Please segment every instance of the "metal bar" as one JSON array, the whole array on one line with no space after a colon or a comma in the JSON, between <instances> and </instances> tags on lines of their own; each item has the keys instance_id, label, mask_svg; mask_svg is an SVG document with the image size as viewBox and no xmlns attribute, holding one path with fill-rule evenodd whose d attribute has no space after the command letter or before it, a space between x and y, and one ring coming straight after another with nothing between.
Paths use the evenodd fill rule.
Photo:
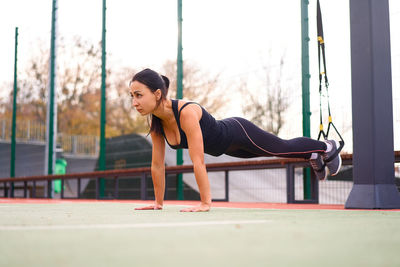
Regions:
<instances>
[{"instance_id":1,"label":"metal bar","mask_svg":"<svg viewBox=\"0 0 400 267\"><path fill-rule=\"evenodd\" d=\"M78 199L81 198L81 178L78 178L77 181L77 197Z\"/></svg>"},{"instance_id":2,"label":"metal bar","mask_svg":"<svg viewBox=\"0 0 400 267\"><path fill-rule=\"evenodd\" d=\"M178 28L178 38L177 61L177 90L176 99L183 99L183 69L182 36L182 0L178 0L177 3ZM176 186L177 194L177 200L184 200L184 191L183 176L180 172L177 176L177 182ZM183 164L183 153L182 149L178 149L176 153L177 157L177 164L178 166Z\"/></svg>"},{"instance_id":3,"label":"metal bar","mask_svg":"<svg viewBox=\"0 0 400 267\"><path fill-rule=\"evenodd\" d=\"M36 198L36 181L33 181L32 192L32 198Z\"/></svg>"},{"instance_id":4,"label":"metal bar","mask_svg":"<svg viewBox=\"0 0 400 267\"><path fill-rule=\"evenodd\" d=\"M288 164L286 167L287 175L286 173L287 183L287 203L294 203L295 199L294 176L294 167L292 164Z\"/></svg>"},{"instance_id":5,"label":"metal bar","mask_svg":"<svg viewBox=\"0 0 400 267\"><path fill-rule=\"evenodd\" d=\"M72 141L72 154L76 155L77 153L77 136L73 136L69 139Z\"/></svg>"},{"instance_id":6,"label":"metal bar","mask_svg":"<svg viewBox=\"0 0 400 267\"><path fill-rule=\"evenodd\" d=\"M274 159L270 160L264 160L243 162L217 163L207 164L206 167L208 172L223 171L227 170L231 171L235 170L252 170L263 169L286 168L286 164L291 164L297 168L300 167L308 166L308 161L302 160L295 160L288 158L290 159L282 159L278 160ZM76 179L80 177L94 178L99 177L107 177L111 178L117 175L120 177L129 177L139 175L144 172L148 175L152 175L149 167L143 167L139 168L118 170L98 171L87 173L79 173L60 175L54 175L53 177L45 176L15 177L17 178L0 178L0 182L38 181L43 180L68 179ZM166 167L166 175L169 175L179 173L193 173L193 166L189 165L184 165L182 166L170 166ZM342 154L342 159L343 165L352 165L352 154ZM400 151L394 151L395 158L395 162L400 162Z\"/></svg>"},{"instance_id":7,"label":"metal bar","mask_svg":"<svg viewBox=\"0 0 400 267\"><path fill-rule=\"evenodd\" d=\"M28 182L26 181L24 181L24 198L25 198L29 197L27 195L27 186Z\"/></svg>"},{"instance_id":8,"label":"metal bar","mask_svg":"<svg viewBox=\"0 0 400 267\"><path fill-rule=\"evenodd\" d=\"M13 98L13 102L12 123L12 129L11 146L10 173L10 177L15 177L15 158L16 136L16 124L17 102L17 93L18 89L17 84L17 60L18 38L18 27L16 27L15 30L15 49L14 70L14 79ZM11 183L11 195L13 198L13 189L14 185L15 184Z\"/></svg>"},{"instance_id":9,"label":"metal bar","mask_svg":"<svg viewBox=\"0 0 400 267\"><path fill-rule=\"evenodd\" d=\"M225 172L225 201L229 202L229 172L227 169Z\"/></svg>"},{"instance_id":10,"label":"metal bar","mask_svg":"<svg viewBox=\"0 0 400 267\"><path fill-rule=\"evenodd\" d=\"M2 121L2 139L5 140L6 139L5 134L5 126L6 124L4 118Z\"/></svg>"},{"instance_id":11,"label":"metal bar","mask_svg":"<svg viewBox=\"0 0 400 267\"><path fill-rule=\"evenodd\" d=\"M52 188L53 190L52 186L52 182L54 181L50 180L49 180L47 184L48 184L47 189L47 198L52 198Z\"/></svg>"},{"instance_id":12,"label":"metal bar","mask_svg":"<svg viewBox=\"0 0 400 267\"><path fill-rule=\"evenodd\" d=\"M286 167L286 191L287 201L285 202L290 203L291 199L290 183L290 179L289 168L287 164Z\"/></svg>"},{"instance_id":13,"label":"metal bar","mask_svg":"<svg viewBox=\"0 0 400 267\"><path fill-rule=\"evenodd\" d=\"M31 133L30 135L30 130L31 126L30 125L31 121L29 119L27 123L28 124L27 129L27 138L28 142L30 139Z\"/></svg>"},{"instance_id":14,"label":"metal bar","mask_svg":"<svg viewBox=\"0 0 400 267\"><path fill-rule=\"evenodd\" d=\"M283 168L290 163L297 167L308 166L308 161L303 159L284 158L286 159L279 159L257 160L239 162L215 163L207 164L206 167L208 172L230 170L228 171L237 170L253 170L260 169ZM148 167L140 167L140 168L117 170L98 171L83 173L77 173L61 175L57 175L52 178L42 175L38 176L18 177L12 179L8 178L0 178L0 182L19 181L34 181L54 179L75 179L79 177L95 178L100 176L105 177L113 177L117 174L119 177L126 176L126 177L139 175L145 172L150 175L152 170ZM181 173L193 173L193 166L189 165L184 165L180 166L166 166L166 175ZM352 154L342 154L342 159L343 165L352 165ZM400 151L394 151L395 162L400 162Z\"/></svg>"},{"instance_id":15,"label":"metal bar","mask_svg":"<svg viewBox=\"0 0 400 267\"><path fill-rule=\"evenodd\" d=\"M8 197L7 182L4 182L4 197Z\"/></svg>"},{"instance_id":16,"label":"metal bar","mask_svg":"<svg viewBox=\"0 0 400 267\"><path fill-rule=\"evenodd\" d=\"M101 79L101 99L100 122L100 145L99 166L99 170L105 170L106 168L105 150L106 150L105 130L106 124L106 0L103 0L102 15L102 55L101 60L102 64ZM105 194L105 182L104 178L100 178L100 184L99 193L102 198Z\"/></svg>"},{"instance_id":17,"label":"metal bar","mask_svg":"<svg viewBox=\"0 0 400 267\"><path fill-rule=\"evenodd\" d=\"M165 188L164 199L168 199L168 181L166 173L165 175L166 178L165 183ZM154 193L155 195L155 192Z\"/></svg>"},{"instance_id":18,"label":"metal bar","mask_svg":"<svg viewBox=\"0 0 400 267\"><path fill-rule=\"evenodd\" d=\"M47 140L46 144L47 146L47 171L46 173L50 175L54 173L55 154L56 136L56 130L57 120L56 122L57 115L55 87L56 81L56 29L57 13L58 5L57 0L53 0L52 3L51 38L50 52L49 91L48 97L49 99L48 103ZM51 185L49 182L48 187L48 197L51 198Z\"/></svg>"},{"instance_id":19,"label":"metal bar","mask_svg":"<svg viewBox=\"0 0 400 267\"><path fill-rule=\"evenodd\" d=\"M141 200L146 200L147 198L147 194L146 177L146 173L143 173L141 177Z\"/></svg>"},{"instance_id":20,"label":"metal bar","mask_svg":"<svg viewBox=\"0 0 400 267\"><path fill-rule=\"evenodd\" d=\"M118 176L115 176L114 181L114 199L118 199L118 192L119 194L118 190L119 186L119 181Z\"/></svg>"},{"instance_id":21,"label":"metal bar","mask_svg":"<svg viewBox=\"0 0 400 267\"><path fill-rule=\"evenodd\" d=\"M99 192L99 179L101 178L97 177L96 180L95 184L96 182L96 192L95 197L96 199L100 199Z\"/></svg>"},{"instance_id":22,"label":"metal bar","mask_svg":"<svg viewBox=\"0 0 400 267\"><path fill-rule=\"evenodd\" d=\"M10 197L13 198L14 198L14 182L10 182Z\"/></svg>"},{"instance_id":23,"label":"metal bar","mask_svg":"<svg viewBox=\"0 0 400 267\"><path fill-rule=\"evenodd\" d=\"M61 199L64 199L64 179L61 179Z\"/></svg>"},{"instance_id":24,"label":"metal bar","mask_svg":"<svg viewBox=\"0 0 400 267\"><path fill-rule=\"evenodd\" d=\"M301 55L302 71L302 99L303 129L303 136L310 137L310 119L311 115L310 108L310 81L309 58L309 45L310 37L309 39L308 10L309 0L301 0L301 47L302 51ZM310 171L303 171L304 199L310 199Z\"/></svg>"},{"instance_id":25,"label":"metal bar","mask_svg":"<svg viewBox=\"0 0 400 267\"><path fill-rule=\"evenodd\" d=\"M13 98L13 102L12 123L12 129L11 146L10 173L10 177L15 177L15 159L16 137L16 124L17 102L17 90L18 92L17 85L17 61L18 39L18 27L16 27L15 30L15 50L14 71L14 81ZM10 192L12 199L14 196L14 184L12 181L10 184Z\"/></svg>"},{"instance_id":26,"label":"metal bar","mask_svg":"<svg viewBox=\"0 0 400 267\"><path fill-rule=\"evenodd\" d=\"M316 177L314 172L311 172L310 179L311 177L311 200L313 200L317 205L319 202L319 182L317 178Z\"/></svg>"},{"instance_id":27,"label":"metal bar","mask_svg":"<svg viewBox=\"0 0 400 267\"><path fill-rule=\"evenodd\" d=\"M95 147L95 155L98 156L99 154L99 138L97 137L95 137L95 144L96 142Z\"/></svg>"}]
</instances>

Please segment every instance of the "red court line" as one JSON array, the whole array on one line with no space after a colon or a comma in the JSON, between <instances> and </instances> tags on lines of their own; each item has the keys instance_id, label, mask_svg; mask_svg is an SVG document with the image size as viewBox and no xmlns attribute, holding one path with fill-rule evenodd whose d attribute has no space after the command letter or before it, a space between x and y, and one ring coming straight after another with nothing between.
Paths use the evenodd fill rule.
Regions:
<instances>
[{"instance_id":1,"label":"red court line","mask_svg":"<svg viewBox=\"0 0 400 267\"><path fill-rule=\"evenodd\" d=\"M297 204L275 203L247 202L213 202L212 207L237 208L247 208L270 209L278 209L301 210L345 210L344 205L326 204ZM141 200L106 200L84 199L44 199L38 198L34 199L16 198L0 198L0 204L46 204L69 203L127 203L148 205L153 203L152 199L147 201ZM192 206L200 204L198 201L187 201L171 200L167 200L163 202L166 205L175 205ZM400 209L390 209L390 211L400 211Z\"/></svg>"}]
</instances>

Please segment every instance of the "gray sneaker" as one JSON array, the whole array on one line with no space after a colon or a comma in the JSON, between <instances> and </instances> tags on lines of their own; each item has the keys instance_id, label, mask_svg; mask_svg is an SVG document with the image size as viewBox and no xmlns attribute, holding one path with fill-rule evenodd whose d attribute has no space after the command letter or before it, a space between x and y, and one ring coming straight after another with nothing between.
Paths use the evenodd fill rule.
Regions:
<instances>
[{"instance_id":1,"label":"gray sneaker","mask_svg":"<svg viewBox=\"0 0 400 267\"><path fill-rule=\"evenodd\" d=\"M326 140L325 143L329 143L333 146L332 147L331 151L323 153L323 160L327 167L328 167L329 173L332 177L333 176L337 175L340 170L342 163L341 157L339 153L338 152L339 144L337 141L333 140Z\"/></svg>"},{"instance_id":2,"label":"gray sneaker","mask_svg":"<svg viewBox=\"0 0 400 267\"><path fill-rule=\"evenodd\" d=\"M327 174L325 168L325 164L321 155L319 153L318 156L316 159L310 159L310 164L316 176L319 180L325 180L327 176Z\"/></svg>"}]
</instances>

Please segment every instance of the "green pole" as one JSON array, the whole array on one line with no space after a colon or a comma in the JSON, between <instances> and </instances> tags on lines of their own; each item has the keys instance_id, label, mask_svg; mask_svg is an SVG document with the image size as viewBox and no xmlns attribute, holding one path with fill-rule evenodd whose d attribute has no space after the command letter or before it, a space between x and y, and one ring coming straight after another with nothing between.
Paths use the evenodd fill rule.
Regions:
<instances>
[{"instance_id":1,"label":"green pole","mask_svg":"<svg viewBox=\"0 0 400 267\"><path fill-rule=\"evenodd\" d=\"M183 71L182 42L182 0L178 0L178 40L177 63L177 99L182 99L183 95ZM183 179L182 174L178 174L177 177L177 198L178 200L182 200L184 199L183 188L184 188L183 183ZM177 165L182 165L183 163L183 153L182 149L178 149L177 152Z\"/></svg>"},{"instance_id":2,"label":"green pole","mask_svg":"<svg viewBox=\"0 0 400 267\"><path fill-rule=\"evenodd\" d=\"M13 99L13 103L12 124L12 129L11 146L10 173L10 177L15 177L15 158L16 136L16 123L17 101L17 59L18 37L18 27L16 27L15 30L15 49L14 70L14 78ZM14 195L14 183L11 183L11 197L15 196Z\"/></svg>"},{"instance_id":3,"label":"green pole","mask_svg":"<svg viewBox=\"0 0 400 267\"><path fill-rule=\"evenodd\" d=\"M50 66L49 89L48 116L47 130L48 134L47 144L48 148L47 155L47 174L50 175L54 173L55 154L54 154L56 134L55 132L56 120L55 92L56 60L56 34L57 4L57 0L52 0L52 12L51 35L50 58ZM48 198L52 198L52 181L48 181Z\"/></svg>"},{"instance_id":4,"label":"green pole","mask_svg":"<svg viewBox=\"0 0 400 267\"><path fill-rule=\"evenodd\" d=\"M307 137L311 137L310 130L310 118L311 114L310 109L310 82L309 59L309 43L310 39L309 37L308 20L309 22L308 13L308 7L309 3L308 0L301 0L301 42L302 54L301 58L302 62L302 103L303 125L303 136ZM311 199L311 189L310 169L306 167L303 171L303 177L304 199Z\"/></svg>"},{"instance_id":5,"label":"green pole","mask_svg":"<svg viewBox=\"0 0 400 267\"><path fill-rule=\"evenodd\" d=\"M100 136L100 145L99 166L99 170L105 170L105 151L106 145L105 138L106 116L106 0L103 0L102 17L102 63L101 86L101 101ZM99 193L100 198L104 197L105 193L105 183L104 178L100 178Z\"/></svg>"}]
</instances>

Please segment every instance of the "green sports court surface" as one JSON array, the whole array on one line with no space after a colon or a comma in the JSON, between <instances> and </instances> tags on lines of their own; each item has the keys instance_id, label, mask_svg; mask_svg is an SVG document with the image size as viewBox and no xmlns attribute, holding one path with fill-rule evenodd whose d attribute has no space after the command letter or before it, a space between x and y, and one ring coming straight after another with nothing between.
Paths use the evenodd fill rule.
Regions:
<instances>
[{"instance_id":1,"label":"green sports court surface","mask_svg":"<svg viewBox=\"0 0 400 267\"><path fill-rule=\"evenodd\" d=\"M209 213L180 213L180 209L195 202L167 201L162 211L135 211L134 208L151 203L139 201L12 200L0 198L0 266L179 266L400 266L400 212L383 210L344 210L342 206L236 203L216 203Z\"/></svg>"}]
</instances>

